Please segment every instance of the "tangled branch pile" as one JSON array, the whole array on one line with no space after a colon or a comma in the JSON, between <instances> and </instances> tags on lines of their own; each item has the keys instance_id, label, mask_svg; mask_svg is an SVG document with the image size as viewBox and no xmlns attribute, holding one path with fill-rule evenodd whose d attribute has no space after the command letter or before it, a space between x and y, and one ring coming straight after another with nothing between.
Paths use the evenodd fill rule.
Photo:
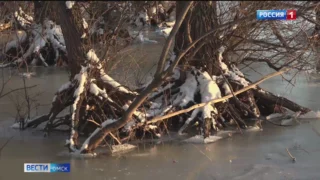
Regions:
<instances>
[{"instance_id":1,"label":"tangled branch pile","mask_svg":"<svg viewBox=\"0 0 320 180\"><path fill-rule=\"evenodd\" d=\"M7 62L0 65L2 67L14 66L29 65L27 64L48 66L57 64L57 63L61 57L61 63L67 63L66 53L66 48L63 36L61 31L61 27L57 25L52 21L46 19L43 24L37 24L33 23L33 18L25 13L20 7L19 11L14 13L14 19L16 23L20 28L25 30L23 34L19 36L14 40L7 43L3 49L3 56L1 60L3 62Z\"/></svg>"},{"instance_id":2,"label":"tangled branch pile","mask_svg":"<svg viewBox=\"0 0 320 180\"><path fill-rule=\"evenodd\" d=\"M132 90L122 85L109 76L106 71L104 58L99 59L94 50L90 49L86 55L86 60L82 62L80 56L76 56L82 48L82 43L76 44L73 60L77 59L79 67L77 70L76 62L70 67L73 71L74 76L58 90L53 99L51 110L48 114L25 123L25 127L36 127L42 123L47 122L45 130L49 131L61 125L68 125L70 129L70 136L66 143L70 151L76 153L91 153L106 139L114 139L114 143L120 144L136 138L142 138L146 136L159 137L173 130L177 130L180 134L184 132L195 132L202 135L205 141L209 141L209 135L228 127L245 129L249 126L256 125L266 116L278 111L282 112L287 109L304 114L311 111L283 97L279 97L252 84L230 60L225 58L231 52L240 53L238 62L245 62L251 59L260 57L259 52L275 52L276 57L280 56L276 63L265 59L259 59L278 71L286 67L303 67L303 63L297 60L303 52L299 52L291 59L285 57L295 49L283 39L277 28L272 24L267 25L272 29L273 37L277 38L278 42L269 42L265 37L261 38L261 27L267 26L252 20L256 15L252 13L245 16L230 16L230 21L220 25L218 22L208 23L210 19L217 11L204 2L198 2L191 8L193 2L185 2L174 26L168 38L158 64L158 69L153 80L140 89ZM179 30L182 39L177 38L178 54L172 53L171 57L166 59L171 43ZM58 114L68 107L72 108L72 112L63 118L56 118ZM185 16L189 18L185 22L193 22L194 27L190 30L187 25L181 29ZM69 7L67 10L61 10L61 18L73 13ZM67 46L73 43L72 36L65 36ZM208 13L204 16L197 7L208 8ZM79 135L86 135L87 139L81 144L79 140ZM256 9L255 3L247 5L247 9ZM75 31L62 27L64 31L70 34ZM235 95L235 91L245 88L246 89ZM68 28L77 20L72 19L70 26L64 25ZM189 9L192 9L193 16L187 13ZM253 24L255 29L245 28ZM214 104L212 100L222 99ZM249 118L256 120L251 124ZM30 52L37 50L36 45ZM199 61L190 61L195 57ZM280 68L271 65L280 64ZM111 41L118 37L112 36ZM68 50L68 56L73 53ZM37 56L41 61L41 54ZM190 126L197 123L199 126ZM183 63L179 62L184 57ZM194 17L193 21L187 21ZM190 49L194 50L187 54ZM251 48L257 50L252 52ZM71 27L77 30L78 27ZM178 42L188 42L184 44ZM214 69L218 69L216 74Z\"/></svg>"}]
</instances>

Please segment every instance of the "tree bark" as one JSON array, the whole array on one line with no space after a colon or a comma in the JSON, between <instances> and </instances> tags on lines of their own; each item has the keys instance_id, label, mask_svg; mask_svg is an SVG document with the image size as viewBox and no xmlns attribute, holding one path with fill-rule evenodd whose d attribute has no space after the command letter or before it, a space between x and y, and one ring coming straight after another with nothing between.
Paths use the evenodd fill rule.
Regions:
<instances>
[{"instance_id":1,"label":"tree bark","mask_svg":"<svg viewBox=\"0 0 320 180\"><path fill-rule=\"evenodd\" d=\"M57 4L56 5L59 17L58 20L62 30L62 32L64 36L67 53L69 68L71 72L71 78L73 78L75 74L79 73L80 69L81 69L81 65L84 65L85 59L85 54L86 52L81 40L82 32L83 32L82 25L82 20L80 10L78 6L74 5L72 9L67 9L66 6L65 1L57 2L52 2Z\"/></svg>"},{"instance_id":2,"label":"tree bark","mask_svg":"<svg viewBox=\"0 0 320 180\"><path fill-rule=\"evenodd\" d=\"M43 8L45 3L42 1L34 1L34 22L38 24L43 22L44 18L44 13L45 9Z\"/></svg>"},{"instance_id":3,"label":"tree bark","mask_svg":"<svg viewBox=\"0 0 320 180\"><path fill-rule=\"evenodd\" d=\"M316 8L316 17L315 15L317 24L315 26L314 35L320 36L320 24L319 26L320 22L320 8ZM317 63L316 65L316 69L319 73L320 71L320 60L319 60L315 63ZM318 48L317 49L318 57L320 53L319 52L320 50L318 50L319 48L319 44L317 44ZM320 39L319 37L316 39Z\"/></svg>"},{"instance_id":4,"label":"tree bark","mask_svg":"<svg viewBox=\"0 0 320 180\"><path fill-rule=\"evenodd\" d=\"M176 37L176 41L174 51L177 53L189 45L195 40L200 37L204 34L212 30L218 26L217 11L217 6L216 1L212 1L208 2L204 1L195 2L193 6L188 13ZM187 56L179 64L186 64L200 68L204 68L211 75L218 75L221 71L216 67L219 67L217 63L217 58L216 50L219 48L220 44L217 40L216 35L212 34L206 38L206 43L200 43L194 46L194 49L199 49L197 53ZM176 12L177 16L178 16L185 1L178 1L176 7Z\"/></svg>"}]
</instances>

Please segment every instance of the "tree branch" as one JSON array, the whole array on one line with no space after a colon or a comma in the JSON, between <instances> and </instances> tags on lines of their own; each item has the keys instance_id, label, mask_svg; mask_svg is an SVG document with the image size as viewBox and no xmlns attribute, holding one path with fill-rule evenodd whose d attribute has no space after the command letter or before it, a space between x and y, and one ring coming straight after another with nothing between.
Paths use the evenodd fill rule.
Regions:
<instances>
[{"instance_id":1,"label":"tree branch","mask_svg":"<svg viewBox=\"0 0 320 180\"><path fill-rule=\"evenodd\" d=\"M155 77L161 75L159 74L163 71L166 58L169 52L170 48L167 47L171 47L173 41L175 36L179 29L179 28L183 22L183 21L186 16L188 11L192 5L193 3L193 1L189 1L191 2L187 2L182 12L178 18L178 20L175 24L175 25L172 30L168 38L168 39L165 44L164 47L163 53L161 54L160 59L158 63L157 70L155 74Z\"/></svg>"},{"instance_id":2,"label":"tree branch","mask_svg":"<svg viewBox=\"0 0 320 180\"><path fill-rule=\"evenodd\" d=\"M10 92L5 93L2 95L0 95L0 99L3 97L16 91L25 89L30 88L36 87L38 85L32 85L34 86L26 87L18 88L10 91Z\"/></svg>"},{"instance_id":3,"label":"tree branch","mask_svg":"<svg viewBox=\"0 0 320 180\"><path fill-rule=\"evenodd\" d=\"M90 138L88 147L84 147L82 148L84 152L80 152L83 153L90 152L93 150L102 142L106 135L107 135L114 130L122 127L129 121L130 121L132 116L135 111L144 101L147 97L149 93L153 91L157 87L161 84L164 77L168 74L163 72L164 76L159 76L163 73L154 76L156 77L154 79L150 84L141 94L137 96L126 112L122 117L121 119L104 127L97 133ZM177 22L174 26L169 36L165 47L162 52L162 54L159 61L160 68L158 68L159 73L161 72L163 68L164 62L168 53L173 40L185 17L187 13L193 2L194 1L189 1L191 2L186 3L186 5L181 16L179 17L178 18Z\"/></svg>"}]
</instances>

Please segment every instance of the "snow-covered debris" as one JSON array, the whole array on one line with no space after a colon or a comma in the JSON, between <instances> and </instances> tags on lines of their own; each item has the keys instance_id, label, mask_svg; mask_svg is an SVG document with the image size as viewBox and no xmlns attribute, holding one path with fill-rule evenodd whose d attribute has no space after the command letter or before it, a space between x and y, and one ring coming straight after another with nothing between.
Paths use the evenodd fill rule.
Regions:
<instances>
[{"instance_id":1,"label":"snow-covered debris","mask_svg":"<svg viewBox=\"0 0 320 180\"><path fill-rule=\"evenodd\" d=\"M158 126L153 125L149 125L148 128L153 130L158 128Z\"/></svg>"},{"instance_id":2,"label":"snow-covered debris","mask_svg":"<svg viewBox=\"0 0 320 180\"><path fill-rule=\"evenodd\" d=\"M140 42L145 43L153 43L157 44L158 42L154 40L150 40L149 38L144 37L142 33L140 32L138 37L140 38L138 38Z\"/></svg>"},{"instance_id":3,"label":"snow-covered debris","mask_svg":"<svg viewBox=\"0 0 320 180\"><path fill-rule=\"evenodd\" d=\"M82 18L83 22L83 27L84 29L88 29L88 24L84 18Z\"/></svg>"},{"instance_id":4,"label":"snow-covered debris","mask_svg":"<svg viewBox=\"0 0 320 180\"><path fill-rule=\"evenodd\" d=\"M16 48L17 47L22 43L26 41L27 34L23 31L19 32L17 32L17 35L13 37L16 38L12 41L8 42L5 46L4 51L6 52L12 48Z\"/></svg>"},{"instance_id":5,"label":"snow-covered debris","mask_svg":"<svg viewBox=\"0 0 320 180\"><path fill-rule=\"evenodd\" d=\"M281 118L285 117L285 114L278 113L274 113L266 117L267 120L270 120L276 118Z\"/></svg>"},{"instance_id":6,"label":"snow-covered debris","mask_svg":"<svg viewBox=\"0 0 320 180\"><path fill-rule=\"evenodd\" d=\"M76 151L75 147L74 146L73 138L75 134L75 120L76 122L75 116L78 103L80 99L81 95L84 91L85 89L85 85L87 81L87 75L88 77L87 71L87 67L82 67L80 73L76 75L75 76L74 78L76 79L78 83L78 87L75 91L74 94L74 98L75 98L74 102L72 106L72 128L71 135L69 140L70 144L70 149L74 151Z\"/></svg>"},{"instance_id":7,"label":"snow-covered debris","mask_svg":"<svg viewBox=\"0 0 320 180\"><path fill-rule=\"evenodd\" d=\"M176 59L176 55L173 51L170 57L166 62L166 66L165 66L164 70L167 70L174 61Z\"/></svg>"},{"instance_id":8,"label":"snow-covered debris","mask_svg":"<svg viewBox=\"0 0 320 180\"><path fill-rule=\"evenodd\" d=\"M138 117L138 118L141 122L145 122L146 120L146 113L141 112L137 110L134 112L134 115ZM127 110L129 107L128 103L127 105L126 103L123 107L124 110Z\"/></svg>"},{"instance_id":9,"label":"snow-covered debris","mask_svg":"<svg viewBox=\"0 0 320 180\"><path fill-rule=\"evenodd\" d=\"M91 82L90 85L90 91L93 95L97 96L100 95L111 102L112 102L114 101L110 98L109 98L108 94L107 94L105 89L103 89L103 90L98 87L95 83Z\"/></svg>"},{"instance_id":10,"label":"snow-covered debris","mask_svg":"<svg viewBox=\"0 0 320 180\"><path fill-rule=\"evenodd\" d=\"M129 144L122 144L120 145L113 145L112 148L112 153L116 153L129 151L135 149L137 146Z\"/></svg>"},{"instance_id":11,"label":"snow-covered debris","mask_svg":"<svg viewBox=\"0 0 320 180\"><path fill-rule=\"evenodd\" d=\"M230 71L228 67L223 61L223 57L222 55L225 50L225 47L222 46L218 51L218 58L220 65L221 68L225 76L226 76L235 81L239 83L245 87L249 85L249 82L245 79L243 74L236 66L232 65L231 64L231 69Z\"/></svg>"},{"instance_id":12,"label":"snow-covered debris","mask_svg":"<svg viewBox=\"0 0 320 180\"><path fill-rule=\"evenodd\" d=\"M93 49L90 49L87 54L87 59L93 62L98 63L100 61L95 52Z\"/></svg>"},{"instance_id":13,"label":"snow-covered debris","mask_svg":"<svg viewBox=\"0 0 320 180\"><path fill-rule=\"evenodd\" d=\"M21 7L19 7L19 11L22 16L22 13L26 20L28 20L30 22L34 21L33 20L33 17L27 14L23 11Z\"/></svg>"},{"instance_id":14,"label":"snow-covered debris","mask_svg":"<svg viewBox=\"0 0 320 180\"><path fill-rule=\"evenodd\" d=\"M229 83L224 82L222 87L225 91L225 95L228 95L232 93L230 88L228 84Z\"/></svg>"},{"instance_id":15,"label":"snow-covered debris","mask_svg":"<svg viewBox=\"0 0 320 180\"><path fill-rule=\"evenodd\" d=\"M99 63L100 61L95 52L93 49L90 49L87 54L87 59L90 61L98 63L98 69L100 69L100 77L103 82L108 84L122 92L129 94L133 94L137 95L137 93L135 92L133 92L124 87L118 82L113 79L113 78L106 74L102 67L101 63Z\"/></svg>"},{"instance_id":16,"label":"snow-covered debris","mask_svg":"<svg viewBox=\"0 0 320 180\"><path fill-rule=\"evenodd\" d=\"M14 16L19 23L22 27L27 27L31 25L33 21L33 18L25 13L20 6L18 11L15 11Z\"/></svg>"},{"instance_id":17,"label":"snow-covered debris","mask_svg":"<svg viewBox=\"0 0 320 180\"><path fill-rule=\"evenodd\" d=\"M109 84L110 85L122 92L130 94L137 94L137 93L129 91L129 90L124 87L119 83L109 76L110 75L105 74L101 76L102 81Z\"/></svg>"},{"instance_id":18,"label":"snow-covered debris","mask_svg":"<svg viewBox=\"0 0 320 180\"><path fill-rule=\"evenodd\" d=\"M30 121L31 120L27 119L25 120L24 121L24 127L21 127L22 123L23 122L17 122L12 125L11 124L11 128L16 129L25 128L28 124Z\"/></svg>"},{"instance_id":19,"label":"snow-covered debris","mask_svg":"<svg viewBox=\"0 0 320 180\"><path fill-rule=\"evenodd\" d=\"M86 29L88 29L88 24L85 19L86 18L82 18L83 22L82 25L83 23L83 28ZM87 34L88 33L84 32L81 37L82 39L85 38L86 38Z\"/></svg>"},{"instance_id":20,"label":"snow-covered debris","mask_svg":"<svg viewBox=\"0 0 320 180\"><path fill-rule=\"evenodd\" d=\"M58 92L61 92L71 87L72 85L72 84L69 80L68 82L64 84L59 88Z\"/></svg>"},{"instance_id":21,"label":"snow-covered debris","mask_svg":"<svg viewBox=\"0 0 320 180\"><path fill-rule=\"evenodd\" d=\"M202 102L203 103L209 102L210 100L215 99L221 98L221 93L219 88L217 84L212 79L208 73L207 72L203 72L198 77L198 81L200 85L200 91ZM213 119L213 125L217 124L216 123L212 116L212 112L213 112L217 115L217 111L213 104L208 104L202 108L202 113L203 119L204 119L208 118Z\"/></svg>"},{"instance_id":22,"label":"snow-covered debris","mask_svg":"<svg viewBox=\"0 0 320 180\"><path fill-rule=\"evenodd\" d=\"M225 73L229 71L228 67L227 66L222 60L223 60L223 56L222 55L225 50L225 46L224 48L223 46L219 48L218 53L218 58L220 65L221 68Z\"/></svg>"},{"instance_id":23,"label":"snow-covered debris","mask_svg":"<svg viewBox=\"0 0 320 180\"><path fill-rule=\"evenodd\" d=\"M44 26L42 27L41 25L37 24L32 24L31 36L29 40L30 45L23 55L19 58L16 59L12 62L8 64L14 64L23 62L25 60L34 54L35 55L33 61L32 59L32 64L36 64L39 59L45 66L49 66L48 65L46 61L43 57L40 50L45 47L47 43L53 44L52 45L52 46L56 55L55 59L54 60L56 61L60 55L59 50L65 53L66 53L66 48L64 44L64 41L62 33L60 26L56 26L52 21L46 19L44 22ZM10 42L6 45L5 52L6 52L12 48L14 48L18 46L20 40L20 43L26 41L26 34L22 34L22 35L17 37L19 38Z\"/></svg>"},{"instance_id":24,"label":"snow-covered debris","mask_svg":"<svg viewBox=\"0 0 320 180\"><path fill-rule=\"evenodd\" d=\"M203 72L194 69L192 74L196 77L197 81L197 91L195 92L199 92L201 95L201 103L206 103L213 99L221 98L221 93L219 88L215 81L213 81L213 80L207 72ZM202 119L211 119L214 126L216 122L213 116L212 118L212 113L217 113L217 109L215 108L213 104L210 103L206 105L206 106L198 108L193 111L191 115L186 121L184 125L179 129L178 133L180 134L184 131L192 120L197 116L199 112L202 112ZM195 94L194 93L190 99L194 99ZM187 78L186 82L187 82L189 78ZM182 105L185 102L181 102ZM179 103L177 102L179 101L175 102L173 103Z\"/></svg>"},{"instance_id":25,"label":"snow-covered debris","mask_svg":"<svg viewBox=\"0 0 320 180\"><path fill-rule=\"evenodd\" d=\"M163 36L165 36L166 39L170 34L172 30L173 27L166 27L168 28L163 28L156 31L157 33Z\"/></svg>"},{"instance_id":26,"label":"snow-covered debris","mask_svg":"<svg viewBox=\"0 0 320 180\"><path fill-rule=\"evenodd\" d=\"M169 21L164 23L166 24L166 25L170 27L173 27L175 25L175 21L169 22Z\"/></svg>"},{"instance_id":27,"label":"snow-covered debris","mask_svg":"<svg viewBox=\"0 0 320 180\"><path fill-rule=\"evenodd\" d=\"M183 142L190 143L199 143L203 144L212 143L217 141L223 138L224 137L218 136L210 136L206 138L205 138L201 135L197 135L195 136L194 136L190 138L183 141Z\"/></svg>"},{"instance_id":28,"label":"snow-covered debris","mask_svg":"<svg viewBox=\"0 0 320 180\"><path fill-rule=\"evenodd\" d=\"M143 19L144 22L147 22L149 20L149 16L148 16L147 12L139 12L139 16L138 17L142 19Z\"/></svg>"},{"instance_id":29,"label":"snow-covered debris","mask_svg":"<svg viewBox=\"0 0 320 180\"><path fill-rule=\"evenodd\" d=\"M212 79L208 73L206 72L204 72L199 75L201 76L198 76L198 81L200 84L200 91L202 98L202 102L207 102L213 99L221 98L221 93L219 88L217 84Z\"/></svg>"},{"instance_id":30,"label":"snow-covered debris","mask_svg":"<svg viewBox=\"0 0 320 180\"><path fill-rule=\"evenodd\" d=\"M232 28L232 30L235 30L238 26L236 23Z\"/></svg>"},{"instance_id":31,"label":"snow-covered debris","mask_svg":"<svg viewBox=\"0 0 320 180\"><path fill-rule=\"evenodd\" d=\"M67 9L72 9L73 5L74 7L75 1L66 1L66 5Z\"/></svg>"},{"instance_id":32,"label":"snow-covered debris","mask_svg":"<svg viewBox=\"0 0 320 180\"><path fill-rule=\"evenodd\" d=\"M118 121L114 119L109 119L105 121L101 124L101 127L96 129L86 140L83 144L80 150L78 150L74 149L74 152L79 153L84 150L88 148L89 143L92 137L96 135L101 129L101 128L105 128L108 125L112 123Z\"/></svg>"},{"instance_id":33,"label":"snow-covered debris","mask_svg":"<svg viewBox=\"0 0 320 180\"><path fill-rule=\"evenodd\" d=\"M30 78L32 78L30 77L35 75L35 72L26 72L24 73L20 73L19 75L23 77Z\"/></svg>"},{"instance_id":34,"label":"snow-covered debris","mask_svg":"<svg viewBox=\"0 0 320 180\"><path fill-rule=\"evenodd\" d=\"M173 103L174 105L178 104L182 107L186 106L190 101L194 102L194 96L198 90L197 81L195 77L191 72L187 72L187 78L184 84L180 86L180 92L184 95L179 98L178 96L177 99L175 99Z\"/></svg>"},{"instance_id":35,"label":"snow-covered debris","mask_svg":"<svg viewBox=\"0 0 320 180\"><path fill-rule=\"evenodd\" d=\"M17 122L12 125L11 128L16 129L20 129L20 127L22 128L26 128L28 124L29 123L30 123L35 120L36 120L45 116L48 116L46 115L39 115L41 116L37 116L31 119L25 119L24 122L24 126L25 127L21 127L22 120L21 122Z\"/></svg>"},{"instance_id":36,"label":"snow-covered debris","mask_svg":"<svg viewBox=\"0 0 320 180\"><path fill-rule=\"evenodd\" d=\"M129 132L133 129L131 128L137 124L133 121L129 121L124 127L124 132Z\"/></svg>"}]
</instances>

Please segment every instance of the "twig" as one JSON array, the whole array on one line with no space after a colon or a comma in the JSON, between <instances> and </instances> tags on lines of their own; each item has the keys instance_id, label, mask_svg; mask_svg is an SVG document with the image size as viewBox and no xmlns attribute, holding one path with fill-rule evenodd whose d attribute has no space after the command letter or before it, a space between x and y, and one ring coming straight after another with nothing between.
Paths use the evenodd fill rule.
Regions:
<instances>
[{"instance_id":1,"label":"twig","mask_svg":"<svg viewBox=\"0 0 320 180\"><path fill-rule=\"evenodd\" d=\"M1 157L1 153L2 151L5 147L10 141L14 136L11 137L4 143L0 149L0 155Z\"/></svg>"},{"instance_id":2,"label":"twig","mask_svg":"<svg viewBox=\"0 0 320 180\"><path fill-rule=\"evenodd\" d=\"M282 70L268 75L256 82L236 92L233 93L235 94L230 94L221 98L211 100L206 103L202 103L194 105L186 109L185 109L168 114L164 116L156 117L153 119L145 123L149 124L157 122L181 114L189 112L197 108L203 107L210 103L216 103L221 102L230 98L234 97L234 95L237 95L242 93L248 90L253 88L264 81L273 77L284 73L285 72L289 71L291 69L286 68Z\"/></svg>"},{"instance_id":3,"label":"twig","mask_svg":"<svg viewBox=\"0 0 320 180\"><path fill-rule=\"evenodd\" d=\"M93 120L88 120L86 121L91 122L95 124L100 127L101 127L101 125L95 121Z\"/></svg>"},{"instance_id":4,"label":"twig","mask_svg":"<svg viewBox=\"0 0 320 180\"><path fill-rule=\"evenodd\" d=\"M110 132L110 136L114 139L121 145L122 144L120 140L116 137L115 136L114 134Z\"/></svg>"},{"instance_id":5,"label":"twig","mask_svg":"<svg viewBox=\"0 0 320 180\"><path fill-rule=\"evenodd\" d=\"M317 131L313 126L312 129L319 137L320 135L319 131Z\"/></svg>"},{"instance_id":6,"label":"twig","mask_svg":"<svg viewBox=\"0 0 320 180\"><path fill-rule=\"evenodd\" d=\"M288 154L291 158L293 162L296 162L296 158L293 156L292 155L289 151L287 147L286 150Z\"/></svg>"},{"instance_id":7,"label":"twig","mask_svg":"<svg viewBox=\"0 0 320 180\"><path fill-rule=\"evenodd\" d=\"M32 88L37 86L38 85L34 85L32 86L19 88L12 90L11 91L6 93L2 95L0 95L0 99L1 98L16 91L21 90L28 88Z\"/></svg>"},{"instance_id":8,"label":"twig","mask_svg":"<svg viewBox=\"0 0 320 180\"><path fill-rule=\"evenodd\" d=\"M201 150L193 144L192 144L195 148L199 150L199 152L203 154L205 156L211 161L213 160L209 157Z\"/></svg>"}]
</instances>

